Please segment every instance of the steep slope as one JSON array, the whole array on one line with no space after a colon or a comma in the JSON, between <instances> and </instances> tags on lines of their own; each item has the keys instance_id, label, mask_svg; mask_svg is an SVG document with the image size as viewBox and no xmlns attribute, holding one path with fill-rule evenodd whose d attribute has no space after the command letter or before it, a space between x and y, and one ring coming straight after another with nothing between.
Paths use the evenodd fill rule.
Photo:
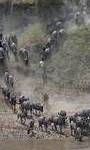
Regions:
<instances>
[{"instance_id":1,"label":"steep slope","mask_svg":"<svg viewBox=\"0 0 90 150\"><path fill-rule=\"evenodd\" d=\"M61 85L68 85L66 84L72 85L76 87L82 87L82 85L85 86L89 86L90 80L90 28L88 27L83 27L74 32L67 34L67 37L64 44L60 49L51 59L48 63L47 68L49 78L50 78L54 81L60 84Z\"/></svg>"}]
</instances>

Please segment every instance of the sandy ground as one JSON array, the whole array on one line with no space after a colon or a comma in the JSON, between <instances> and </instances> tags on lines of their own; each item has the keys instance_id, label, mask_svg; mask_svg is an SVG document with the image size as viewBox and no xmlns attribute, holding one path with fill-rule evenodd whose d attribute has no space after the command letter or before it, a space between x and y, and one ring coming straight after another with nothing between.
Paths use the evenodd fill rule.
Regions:
<instances>
[{"instance_id":1,"label":"sandy ground","mask_svg":"<svg viewBox=\"0 0 90 150\"><path fill-rule=\"evenodd\" d=\"M26 68L23 64L23 66L19 66L18 62L17 64L11 61L12 62L9 62L10 69L15 78L15 90L16 90L18 94L22 94L28 97L29 97L31 102L39 102L44 104L45 108L45 113L49 114L53 114L56 113L61 110L66 110L68 114L71 113L75 113L73 112L79 111L83 109L87 109L90 108L90 94L85 93L81 93L72 89L67 89L59 90L54 83L52 83L48 81L46 85L43 88L42 76L41 78L37 78L32 75L31 76L30 67ZM48 93L49 97L49 99L47 103L44 103L43 100L43 94L44 92ZM16 69L19 68L18 70Z\"/></svg>"}]
</instances>

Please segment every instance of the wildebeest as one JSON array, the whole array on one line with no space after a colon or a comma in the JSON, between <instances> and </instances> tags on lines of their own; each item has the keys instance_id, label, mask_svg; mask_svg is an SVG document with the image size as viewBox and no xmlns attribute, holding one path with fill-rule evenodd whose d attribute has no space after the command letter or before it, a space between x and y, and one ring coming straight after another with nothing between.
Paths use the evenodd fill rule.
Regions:
<instances>
[{"instance_id":1,"label":"wildebeest","mask_svg":"<svg viewBox=\"0 0 90 150\"><path fill-rule=\"evenodd\" d=\"M84 110L80 112L79 113L78 115L84 118L86 118L90 117L90 109L85 109L87 110Z\"/></svg>"},{"instance_id":2,"label":"wildebeest","mask_svg":"<svg viewBox=\"0 0 90 150\"><path fill-rule=\"evenodd\" d=\"M75 15L75 21L76 25L80 26L80 25L84 23L84 17L82 13L83 12L77 11Z\"/></svg>"},{"instance_id":3,"label":"wildebeest","mask_svg":"<svg viewBox=\"0 0 90 150\"><path fill-rule=\"evenodd\" d=\"M25 124L27 115L27 112L25 111L21 112L23 111L18 111L17 114L17 121L20 120L21 124Z\"/></svg>"},{"instance_id":4,"label":"wildebeest","mask_svg":"<svg viewBox=\"0 0 90 150\"><path fill-rule=\"evenodd\" d=\"M6 59L5 54L3 47L0 47L0 62L4 63L5 61L5 57Z\"/></svg>"},{"instance_id":5,"label":"wildebeest","mask_svg":"<svg viewBox=\"0 0 90 150\"><path fill-rule=\"evenodd\" d=\"M7 71L6 73L5 71L4 79L5 83L8 88L13 88L14 84L14 79L13 75L12 75Z\"/></svg>"},{"instance_id":6,"label":"wildebeest","mask_svg":"<svg viewBox=\"0 0 90 150\"><path fill-rule=\"evenodd\" d=\"M82 136L87 136L90 135L90 115L89 117L90 113L90 109L86 110L84 110L80 112L76 113L72 116L70 116L69 120L70 120L71 134L74 132L74 134L76 137L77 140L77 135L79 134L80 137L80 134L81 134L81 137L78 139L81 140L80 138L82 138ZM75 127L73 126L75 123ZM80 133L78 133L80 131L82 132ZM79 129L81 130L77 130L78 129Z\"/></svg>"},{"instance_id":7,"label":"wildebeest","mask_svg":"<svg viewBox=\"0 0 90 150\"><path fill-rule=\"evenodd\" d=\"M0 47L2 47L3 35L2 29L0 27Z\"/></svg>"},{"instance_id":8,"label":"wildebeest","mask_svg":"<svg viewBox=\"0 0 90 150\"><path fill-rule=\"evenodd\" d=\"M7 87L3 87L5 88L2 88L2 93L4 97L4 99L9 101L10 99L10 94L11 94L8 88Z\"/></svg>"},{"instance_id":9,"label":"wildebeest","mask_svg":"<svg viewBox=\"0 0 90 150\"><path fill-rule=\"evenodd\" d=\"M4 39L2 42L2 46L4 50L5 54L6 57L9 58L9 49L7 41Z\"/></svg>"},{"instance_id":10,"label":"wildebeest","mask_svg":"<svg viewBox=\"0 0 90 150\"><path fill-rule=\"evenodd\" d=\"M8 38L8 42L9 48L13 42L14 43L17 45L18 44L18 40L16 35L14 33L10 33L9 37Z\"/></svg>"},{"instance_id":11,"label":"wildebeest","mask_svg":"<svg viewBox=\"0 0 90 150\"><path fill-rule=\"evenodd\" d=\"M9 87L12 88L13 88L14 84L14 78L10 73L9 78Z\"/></svg>"},{"instance_id":12,"label":"wildebeest","mask_svg":"<svg viewBox=\"0 0 90 150\"><path fill-rule=\"evenodd\" d=\"M41 54L41 56L44 61L46 61L46 60L50 55L51 50L50 47L49 48L46 44L42 49Z\"/></svg>"},{"instance_id":13,"label":"wildebeest","mask_svg":"<svg viewBox=\"0 0 90 150\"><path fill-rule=\"evenodd\" d=\"M42 67L43 68L45 63L44 62L44 58L42 58L42 60L40 62L40 67Z\"/></svg>"},{"instance_id":14,"label":"wildebeest","mask_svg":"<svg viewBox=\"0 0 90 150\"><path fill-rule=\"evenodd\" d=\"M30 134L30 131L33 132L35 122L34 119L30 119L29 124L27 130L27 134Z\"/></svg>"},{"instance_id":15,"label":"wildebeest","mask_svg":"<svg viewBox=\"0 0 90 150\"><path fill-rule=\"evenodd\" d=\"M39 113L40 115L40 112L43 112L43 105L42 105L39 103L34 104L34 103L30 106L32 106L32 110L36 112L35 113L36 115L38 111Z\"/></svg>"},{"instance_id":16,"label":"wildebeest","mask_svg":"<svg viewBox=\"0 0 90 150\"><path fill-rule=\"evenodd\" d=\"M7 72L9 71L5 72L4 79L4 81L7 87L9 86L9 72Z\"/></svg>"},{"instance_id":17,"label":"wildebeest","mask_svg":"<svg viewBox=\"0 0 90 150\"><path fill-rule=\"evenodd\" d=\"M30 101L23 101L25 102L21 103L21 109L22 111L27 110L25 111L32 113L30 114L34 113L34 110L36 115L39 110L39 115L41 111L42 113L43 111L43 106L42 105L37 103L35 105L34 103L32 104L31 105Z\"/></svg>"},{"instance_id":18,"label":"wildebeest","mask_svg":"<svg viewBox=\"0 0 90 150\"><path fill-rule=\"evenodd\" d=\"M29 53L27 49L23 48L21 48L19 52L19 55L22 60L25 64L26 65L30 64L29 63Z\"/></svg>"},{"instance_id":19,"label":"wildebeest","mask_svg":"<svg viewBox=\"0 0 90 150\"><path fill-rule=\"evenodd\" d=\"M17 57L17 45L13 42L12 41L10 48L15 57Z\"/></svg>"},{"instance_id":20,"label":"wildebeest","mask_svg":"<svg viewBox=\"0 0 90 150\"><path fill-rule=\"evenodd\" d=\"M56 18L54 19L50 22L47 24L47 31L50 33L52 33L52 31L57 30L57 31L61 28L62 28L64 23L63 20L59 19L60 18Z\"/></svg>"},{"instance_id":21,"label":"wildebeest","mask_svg":"<svg viewBox=\"0 0 90 150\"><path fill-rule=\"evenodd\" d=\"M21 108L22 112L27 111L27 114L29 111L32 115L32 106L30 102L31 101L23 101L25 102L21 103Z\"/></svg>"},{"instance_id":22,"label":"wildebeest","mask_svg":"<svg viewBox=\"0 0 90 150\"><path fill-rule=\"evenodd\" d=\"M80 141L82 141L83 136L82 135L82 131L80 127L77 127L76 129L75 136L75 140L78 139Z\"/></svg>"},{"instance_id":23,"label":"wildebeest","mask_svg":"<svg viewBox=\"0 0 90 150\"><path fill-rule=\"evenodd\" d=\"M21 104L26 101L29 101L29 98L27 98L24 96L20 96L19 99L19 104Z\"/></svg>"},{"instance_id":24,"label":"wildebeest","mask_svg":"<svg viewBox=\"0 0 90 150\"><path fill-rule=\"evenodd\" d=\"M57 129L58 126L61 134L62 132L63 127L67 126L66 125L66 121L67 117L66 116L66 112L62 111L59 113L57 113L59 114L55 116L51 116L49 119L50 122L54 124L54 128L57 132L58 131L58 127Z\"/></svg>"},{"instance_id":25,"label":"wildebeest","mask_svg":"<svg viewBox=\"0 0 90 150\"><path fill-rule=\"evenodd\" d=\"M60 116L53 116L50 120L52 124L53 122L55 131L58 131L58 128L57 128L59 125L60 133L62 133L62 129L63 125L62 117Z\"/></svg>"},{"instance_id":26,"label":"wildebeest","mask_svg":"<svg viewBox=\"0 0 90 150\"><path fill-rule=\"evenodd\" d=\"M15 114L16 110L16 106L17 100L16 95L12 94L14 95L11 95L10 99L10 103L13 111L14 111Z\"/></svg>"},{"instance_id":27,"label":"wildebeest","mask_svg":"<svg viewBox=\"0 0 90 150\"><path fill-rule=\"evenodd\" d=\"M43 125L46 132L47 132L49 121L46 117L41 117L38 119L38 123L39 129L42 129L43 131Z\"/></svg>"}]
</instances>

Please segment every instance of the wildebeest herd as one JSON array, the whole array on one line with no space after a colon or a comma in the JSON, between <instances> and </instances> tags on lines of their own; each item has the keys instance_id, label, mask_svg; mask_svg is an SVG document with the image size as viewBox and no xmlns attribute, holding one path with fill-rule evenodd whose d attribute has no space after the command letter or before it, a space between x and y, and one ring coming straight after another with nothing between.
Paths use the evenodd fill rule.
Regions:
<instances>
[{"instance_id":1,"label":"wildebeest herd","mask_svg":"<svg viewBox=\"0 0 90 150\"><path fill-rule=\"evenodd\" d=\"M41 44L40 51L41 56L40 57L40 63L43 67L44 62L48 59L50 55L54 50L58 49L58 47L61 43L62 45L62 40L66 32L65 33L64 23L65 23L64 19L54 18L56 19L52 19L54 20L48 22L46 26L46 31L48 35L47 38L46 42L43 44ZM25 63L23 64L28 65L30 62L30 48L24 47L22 48L18 47L18 40L17 36L13 33L8 34L10 35L3 35L3 31L1 27L0 32L0 62L4 62L8 59L11 57L9 57L11 53L14 55L16 62L19 58ZM80 12L77 12L76 15L75 19L76 25L78 21L76 20L80 20Z\"/></svg>"},{"instance_id":2,"label":"wildebeest herd","mask_svg":"<svg viewBox=\"0 0 90 150\"><path fill-rule=\"evenodd\" d=\"M48 133L53 132L58 133L56 134L66 135L65 131L68 130L70 130L71 136L72 136L76 139L80 141L82 141L83 137L85 136L89 137L90 135L90 109L84 110L80 112L78 112L72 115L69 115L65 112L67 111L62 110L56 114L50 116L46 116L45 113L44 109L44 105L39 103L31 103L29 98L25 97L27 96L20 95L22 96L16 96L18 95L14 92L16 91L10 90L12 89L8 86L12 84L6 84L6 86L7 87L2 88L2 94L7 105L11 108L12 108L13 112L17 115L17 121L21 123L21 124L26 126L27 125L27 134L32 133L34 133L34 130L36 126L40 131ZM6 74L5 73L5 78L6 78ZM5 84L6 82L6 80L5 79ZM28 122L28 126L27 123L27 121ZM12 87L13 90L13 85ZM9 74L8 76L10 76ZM13 84L14 86L14 83Z\"/></svg>"},{"instance_id":3,"label":"wildebeest herd","mask_svg":"<svg viewBox=\"0 0 90 150\"><path fill-rule=\"evenodd\" d=\"M29 121L27 131L28 134L33 131L34 131L35 123L37 123L37 127L41 130L47 132L50 130L50 131L54 131L58 133L59 134L63 134L64 130L62 129L67 129L69 128L71 132L71 135L75 137L75 139L79 139L79 141L82 141L83 136L89 136L90 132L90 110L86 110L78 113L76 113L72 116L68 116L66 112L67 111L61 111L54 115L52 115L49 117L45 116L44 113L44 107L42 104L38 103L31 103L29 98L26 97L22 95L18 97L14 90L14 78L7 70L5 73L4 81L6 86L1 88L2 89L2 93L5 101L10 108L12 108L13 112L17 114L17 120L20 121L21 124L25 125L28 119ZM5 62L7 58L8 60L11 52L12 52L15 57L16 61L17 60L19 55L25 64L26 65L28 65L30 60L29 52L27 49L23 48L22 47L19 51L18 48L18 40L16 35L12 34L9 35L4 37L3 34L2 32L0 35L0 62ZM58 19L56 19L49 23L47 25L47 31L49 35L49 36L45 45L43 46L42 46L40 54L41 54L40 61L41 66L45 65L44 64L44 61L46 61L50 55L52 50L60 43L60 39L65 35L64 22ZM16 106L20 106L18 108L18 110Z\"/></svg>"},{"instance_id":4,"label":"wildebeest herd","mask_svg":"<svg viewBox=\"0 0 90 150\"><path fill-rule=\"evenodd\" d=\"M10 59L11 52L14 56L16 61L20 59L19 58L23 61L25 65L28 65L30 62L30 49L26 47L21 48L19 47L18 46L18 40L17 36L13 33L12 33L9 35L3 35L3 31L1 28L0 33L0 62L4 62L4 64L6 60ZM46 29L48 34L48 36L47 40L44 44L40 44L42 45L40 49L40 59L43 63L46 59L47 61L48 56L50 56L51 52L52 51L54 51L52 50L56 48L59 43L60 40L63 36L65 32L64 29L64 22L63 22L58 19L57 19L55 20L54 20L48 24L47 25Z\"/></svg>"},{"instance_id":5,"label":"wildebeest herd","mask_svg":"<svg viewBox=\"0 0 90 150\"><path fill-rule=\"evenodd\" d=\"M30 61L29 54L29 50L28 50L25 48L18 48L18 40L17 36L13 33L12 33L9 35L3 35L3 33L1 29L0 36L0 62L4 64L6 64L6 60L9 60L10 58L11 52L14 56L16 61L20 58L25 64L25 65L29 64L29 59Z\"/></svg>"}]
</instances>

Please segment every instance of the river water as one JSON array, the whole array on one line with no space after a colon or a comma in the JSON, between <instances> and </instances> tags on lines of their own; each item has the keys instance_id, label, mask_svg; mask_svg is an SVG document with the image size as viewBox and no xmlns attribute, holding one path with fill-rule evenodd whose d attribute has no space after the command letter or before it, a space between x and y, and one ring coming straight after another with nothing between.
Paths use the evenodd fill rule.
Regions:
<instances>
[{"instance_id":1,"label":"river water","mask_svg":"<svg viewBox=\"0 0 90 150\"><path fill-rule=\"evenodd\" d=\"M0 141L0 150L90 150L90 143L85 141L81 143L80 142L76 142L72 139L67 139L69 140L65 139L67 140L36 140L20 141L10 141L8 140L4 141Z\"/></svg>"}]
</instances>

